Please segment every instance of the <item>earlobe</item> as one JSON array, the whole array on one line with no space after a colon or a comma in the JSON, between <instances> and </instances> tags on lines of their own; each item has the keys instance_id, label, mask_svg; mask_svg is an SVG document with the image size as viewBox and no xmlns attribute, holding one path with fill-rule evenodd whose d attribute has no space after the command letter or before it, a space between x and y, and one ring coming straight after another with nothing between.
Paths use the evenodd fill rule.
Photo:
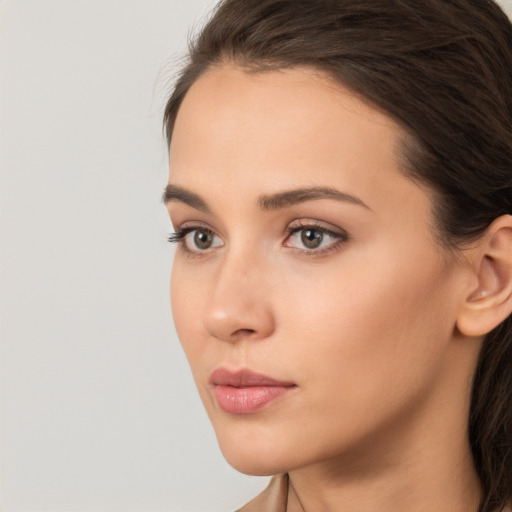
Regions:
<instances>
[{"instance_id":1,"label":"earlobe","mask_svg":"<svg viewBox=\"0 0 512 512\"><path fill-rule=\"evenodd\" d=\"M512 215L505 215L498 218L489 226L477 245L472 250L473 271L477 284L469 291L459 312L457 320L457 327L462 334L473 337L482 336L490 332L508 317L512 312Z\"/></svg>"}]
</instances>

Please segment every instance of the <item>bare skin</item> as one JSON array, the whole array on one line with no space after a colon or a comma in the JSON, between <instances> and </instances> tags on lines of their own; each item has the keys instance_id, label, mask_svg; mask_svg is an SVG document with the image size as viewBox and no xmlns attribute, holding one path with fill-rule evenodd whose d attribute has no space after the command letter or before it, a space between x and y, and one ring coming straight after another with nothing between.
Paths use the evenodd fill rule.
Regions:
<instances>
[{"instance_id":1,"label":"bare skin","mask_svg":"<svg viewBox=\"0 0 512 512\"><path fill-rule=\"evenodd\" d=\"M398 125L349 91L306 68L250 74L228 64L210 70L193 85L180 108L171 143L168 207L175 230L182 234L173 269L171 296L176 327L221 448L229 463L246 474L290 473L288 511L476 512L481 490L472 462L466 431L471 384L483 336L511 311L510 258L512 223L508 216L500 219L478 245L456 258L434 238L430 190L403 176L396 145L403 134ZM255 412L240 414L228 413L220 407L210 380L213 371L222 367L234 372L244 368L294 385L290 391ZM501 301L499 312L488 300L499 295Z\"/></svg>"}]
</instances>

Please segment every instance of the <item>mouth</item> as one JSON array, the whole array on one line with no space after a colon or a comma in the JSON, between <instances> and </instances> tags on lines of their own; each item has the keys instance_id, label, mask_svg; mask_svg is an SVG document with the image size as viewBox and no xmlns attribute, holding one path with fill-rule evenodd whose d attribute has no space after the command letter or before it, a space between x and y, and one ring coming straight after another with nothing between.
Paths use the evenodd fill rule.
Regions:
<instances>
[{"instance_id":1,"label":"mouth","mask_svg":"<svg viewBox=\"0 0 512 512\"><path fill-rule=\"evenodd\" d=\"M264 408L271 403L284 396L297 387L294 383L290 382L282 381L244 369L233 372L223 368L219 368L212 373L210 382L213 387L216 400L220 408L226 413L238 415L254 413Z\"/></svg>"}]
</instances>

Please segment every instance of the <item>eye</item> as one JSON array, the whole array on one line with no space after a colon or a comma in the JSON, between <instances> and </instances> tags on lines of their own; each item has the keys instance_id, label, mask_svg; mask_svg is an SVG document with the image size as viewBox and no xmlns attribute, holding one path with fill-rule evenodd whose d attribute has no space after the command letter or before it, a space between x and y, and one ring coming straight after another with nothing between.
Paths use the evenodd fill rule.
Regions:
<instances>
[{"instance_id":1,"label":"eye","mask_svg":"<svg viewBox=\"0 0 512 512\"><path fill-rule=\"evenodd\" d=\"M180 228L176 233L172 233L168 238L169 242L176 242L182 244L185 250L192 252L201 252L224 245L222 241L212 230L202 226L189 226Z\"/></svg>"},{"instance_id":2,"label":"eye","mask_svg":"<svg viewBox=\"0 0 512 512\"><path fill-rule=\"evenodd\" d=\"M290 226L288 229L289 235L284 244L287 247L296 248L305 252L314 253L323 253L337 248L348 239L347 235L345 231L336 232L325 227L317 225L300 225L298 226Z\"/></svg>"}]
</instances>

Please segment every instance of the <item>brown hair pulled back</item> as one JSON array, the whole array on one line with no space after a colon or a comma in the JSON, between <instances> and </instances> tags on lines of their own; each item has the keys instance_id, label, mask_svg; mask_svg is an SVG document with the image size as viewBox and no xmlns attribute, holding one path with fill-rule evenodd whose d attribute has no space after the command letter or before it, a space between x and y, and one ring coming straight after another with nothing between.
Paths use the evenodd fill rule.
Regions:
<instances>
[{"instance_id":1,"label":"brown hair pulled back","mask_svg":"<svg viewBox=\"0 0 512 512\"><path fill-rule=\"evenodd\" d=\"M211 18L190 46L190 60L181 73L165 109L164 125L170 145L174 123L183 98L196 79L210 67L226 62L232 62L252 72L299 66L314 67L358 93L399 122L407 134L402 145L405 173L431 187L435 198L434 210L438 235L444 245L453 249L478 237L494 219L504 214L512 214L512 24L493 0L226 0L219 4ZM476 468L483 486L483 498L478 512L499 512L512 498L512 316L485 337L474 381L469 424L469 436Z\"/></svg>"}]
</instances>

